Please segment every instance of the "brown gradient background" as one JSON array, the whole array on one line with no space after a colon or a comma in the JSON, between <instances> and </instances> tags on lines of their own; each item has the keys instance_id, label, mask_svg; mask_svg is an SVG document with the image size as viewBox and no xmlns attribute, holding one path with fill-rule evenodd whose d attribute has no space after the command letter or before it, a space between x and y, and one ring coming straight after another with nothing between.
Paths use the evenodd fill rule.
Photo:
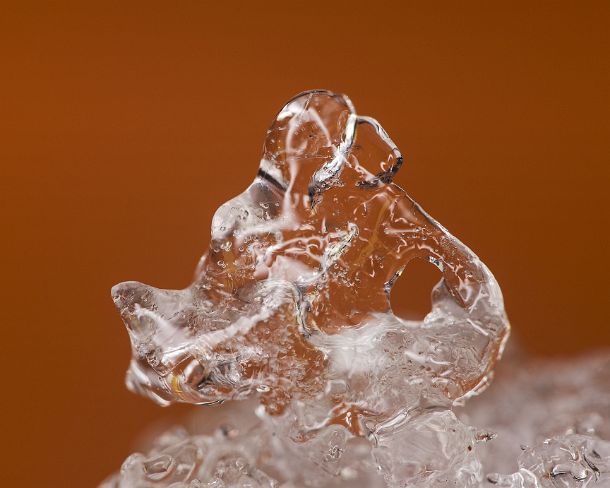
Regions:
<instances>
[{"instance_id":1,"label":"brown gradient background","mask_svg":"<svg viewBox=\"0 0 610 488\"><path fill-rule=\"evenodd\" d=\"M127 336L109 298L110 285L131 278L167 288L185 287L208 240L210 219L217 206L244 189L254 176L266 127L282 104L295 93L311 88L327 88L349 94L360 113L377 117L407 157L398 181L437 219L479 254L501 282L516 338L533 354L568 355L610 345L608 315L609 206L610 6L608 2L458 2L367 3L365 8L351 2L206 3L201 1L165 2L87 2L72 5L62 2L17 2L0 6L0 202L2 214L3 451L2 486L93 486L118 467L150 424L186 415L187 406L163 410L127 392L122 381L130 353ZM393 299L401 311L425 312L428 290L405 277ZM429 285L431 278L419 269L414 275Z\"/></svg>"}]
</instances>

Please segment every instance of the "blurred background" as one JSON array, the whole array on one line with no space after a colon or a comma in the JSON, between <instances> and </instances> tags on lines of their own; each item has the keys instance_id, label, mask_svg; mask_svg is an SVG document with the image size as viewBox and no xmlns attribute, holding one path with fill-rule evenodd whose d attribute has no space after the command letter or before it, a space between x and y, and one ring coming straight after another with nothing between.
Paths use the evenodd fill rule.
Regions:
<instances>
[{"instance_id":1,"label":"blurred background","mask_svg":"<svg viewBox=\"0 0 610 488\"><path fill-rule=\"evenodd\" d=\"M480 256L500 281L514 330L512 339L532 354L567 357L610 346L608 311L609 273L610 4L606 2L317 2L303 2L45 2L3 3L0 13L0 187L3 329L3 459L2 486L93 487L118 467L150 425L177 422L193 409L184 406L162 409L127 392L122 381L130 354L128 337L110 299L109 288L117 282L133 279L169 289L188 285L199 256L207 246L212 213L222 203L243 190L254 177L266 128L286 100L305 89L326 88L350 95L359 113L377 117L406 156L406 164L396 180L432 215ZM429 307L429 289L439 276L423 264L401 278L392 300L401 315L422 316Z\"/></svg>"}]
</instances>

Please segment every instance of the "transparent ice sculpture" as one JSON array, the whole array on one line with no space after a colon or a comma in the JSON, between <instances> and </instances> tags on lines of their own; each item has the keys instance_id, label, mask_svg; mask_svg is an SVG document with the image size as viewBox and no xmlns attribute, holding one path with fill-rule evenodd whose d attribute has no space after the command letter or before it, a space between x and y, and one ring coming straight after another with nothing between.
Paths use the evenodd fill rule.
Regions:
<instances>
[{"instance_id":1,"label":"transparent ice sculpture","mask_svg":"<svg viewBox=\"0 0 610 488\"><path fill-rule=\"evenodd\" d=\"M120 283L111 292L129 333L133 354L127 377L127 387L164 405L176 402L209 405L242 399L236 419L256 411L256 423L244 428L221 428L214 435L189 435L179 430L163 435L148 455L133 454L105 487L193 487L399 486L403 487L456 486L470 487L493 482L505 486L532 486L524 474L484 476L479 446L494 436L466 425L455 413L455 407L485 388L510 332L500 290L492 274L476 255L427 214L392 180L404 161L400 152L376 120L357 115L348 97L321 90L302 93L285 104L267 132L258 173L247 191L219 207L213 219L210 245L199 264L194 282L185 290L161 290L136 282ZM415 258L437 265L443 276L432 292L432 311L421 321L403 320L392 313L390 298L392 287ZM583 472L566 464L554 480L569 473L582 484ZM594 449L585 437L583 450Z\"/></svg>"}]
</instances>

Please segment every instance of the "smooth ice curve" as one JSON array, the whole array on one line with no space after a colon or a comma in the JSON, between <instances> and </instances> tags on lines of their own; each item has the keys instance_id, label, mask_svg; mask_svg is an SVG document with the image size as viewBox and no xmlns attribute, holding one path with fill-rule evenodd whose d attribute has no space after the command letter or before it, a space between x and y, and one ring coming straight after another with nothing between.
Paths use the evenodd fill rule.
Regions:
<instances>
[{"instance_id":1,"label":"smooth ice curve","mask_svg":"<svg viewBox=\"0 0 610 488\"><path fill-rule=\"evenodd\" d=\"M421 209L393 180L403 163L402 155L377 120L357 115L348 97L320 90L301 93L286 104L268 129L257 177L245 192L221 206L213 217L210 246L200 261L194 282L184 290L161 290L134 281L115 285L111 293L129 332L133 354L127 377L128 388L164 405L174 402L206 404L256 397L264 409L259 411L263 433L276 432L290 452L302 450L310 457L329 437L342 439L344 453L349 439L362 439L389 485L408 486L451 480L462 486L472 486L481 479L480 468L471 451L476 435L456 418L451 409L456 402L480 391L487 383L509 333L501 292L492 274L476 255ZM414 259L424 259L438 266L443 278L433 290L431 311L422 322L404 320L391 313L390 296L393 285ZM415 439L420 439L424 447L409 458L401 454ZM274 468L284 479L305 481L305 473L283 473L279 462ZM179 482L200 481L194 470Z\"/></svg>"}]
</instances>

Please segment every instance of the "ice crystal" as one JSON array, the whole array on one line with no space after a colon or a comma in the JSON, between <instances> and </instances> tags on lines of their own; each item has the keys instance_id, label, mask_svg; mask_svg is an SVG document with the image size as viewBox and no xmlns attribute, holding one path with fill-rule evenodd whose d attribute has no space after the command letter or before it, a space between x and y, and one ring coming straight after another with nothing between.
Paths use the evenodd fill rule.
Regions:
<instances>
[{"instance_id":1,"label":"ice crystal","mask_svg":"<svg viewBox=\"0 0 610 488\"><path fill-rule=\"evenodd\" d=\"M510 331L500 290L492 274L477 256L422 210L393 180L404 161L400 152L376 120L357 115L348 97L325 91L309 91L294 98L279 112L267 133L257 177L245 192L221 206L213 217L210 247L200 261L194 282L185 290L161 290L136 282L119 283L111 292L130 335L133 355L127 377L128 387L164 405L176 402L210 405L236 399L258 415L255 427L221 430L208 435L165 434L148 455L133 454L107 487L147 487L398 486L474 486L492 482L504 486L539 486L548 470L548 460L571 449L569 459L553 465L551 483L571 477L580 483L603 480L603 446L578 432L522 454L519 471L513 475L491 475L485 480L480 446L489 436L459 420L453 408L485 387ZM392 286L415 258L437 265L443 277L433 290L431 312L421 321L407 321L393 314L390 302Z\"/></svg>"}]
</instances>

